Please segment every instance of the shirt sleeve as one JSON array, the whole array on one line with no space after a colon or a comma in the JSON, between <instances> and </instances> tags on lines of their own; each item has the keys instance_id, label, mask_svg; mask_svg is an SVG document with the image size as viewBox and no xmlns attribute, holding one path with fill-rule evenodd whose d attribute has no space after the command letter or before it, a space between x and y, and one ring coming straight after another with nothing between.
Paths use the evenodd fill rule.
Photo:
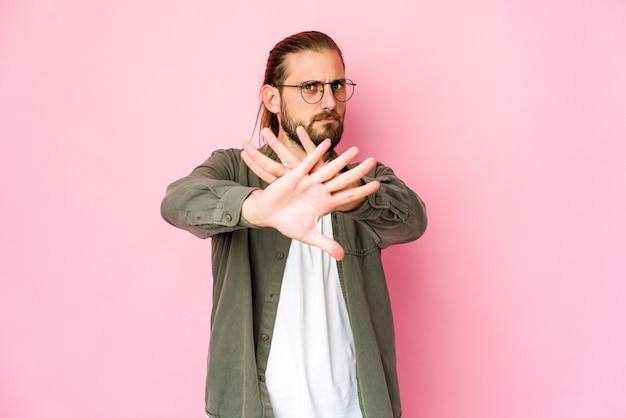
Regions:
<instances>
[{"instance_id":1,"label":"shirt sleeve","mask_svg":"<svg viewBox=\"0 0 626 418\"><path fill-rule=\"evenodd\" d=\"M378 242L379 247L384 248L391 245L409 242L417 239L424 234L427 224L427 218L425 205L418 195L396 176L391 168L379 163L362 180L366 183L376 180L380 182L380 187L374 194L370 195L361 207L345 213L365 225Z\"/></svg>"},{"instance_id":2,"label":"shirt sleeve","mask_svg":"<svg viewBox=\"0 0 626 418\"><path fill-rule=\"evenodd\" d=\"M193 170L191 174L174 182L167 187L166 194L161 205L161 214L166 221L201 238L207 238L217 234L254 226L241 217L241 208L245 199L258 187L247 186L247 179L241 179L241 166L242 162L239 156L240 150L217 150L204 163Z\"/></svg>"}]
</instances>

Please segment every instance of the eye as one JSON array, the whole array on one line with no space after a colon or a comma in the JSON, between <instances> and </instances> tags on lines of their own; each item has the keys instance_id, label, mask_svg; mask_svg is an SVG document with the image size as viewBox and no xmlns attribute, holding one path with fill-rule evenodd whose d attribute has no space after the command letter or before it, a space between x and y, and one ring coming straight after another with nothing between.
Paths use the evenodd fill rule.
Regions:
<instances>
[{"instance_id":1,"label":"eye","mask_svg":"<svg viewBox=\"0 0 626 418\"><path fill-rule=\"evenodd\" d=\"M336 80L331 83L331 88L335 91L343 90L346 86L346 80L344 79L340 79L342 80Z\"/></svg>"},{"instance_id":2,"label":"eye","mask_svg":"<svg viewBox=\"0 0 626 418\"><path fill-rule=\"evenodd\" d=\"M320 83L316 81L310 81L302 84L302 90L304 91L313 93L318 91L321 90L321 83Z\"/></svg>"}]
</instances>

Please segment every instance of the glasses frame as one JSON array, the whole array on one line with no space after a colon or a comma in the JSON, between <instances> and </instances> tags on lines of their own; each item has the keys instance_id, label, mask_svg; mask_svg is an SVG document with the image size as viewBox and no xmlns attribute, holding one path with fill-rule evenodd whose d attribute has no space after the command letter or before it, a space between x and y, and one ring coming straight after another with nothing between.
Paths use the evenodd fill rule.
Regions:
<instances>
[{"instance_id":1,"label":"glasses frame","mask_svg":"<svg viewBox=\"0 0 626 418\"><path fill-rule=\"evenodd\" d=\"M297 85L278 84L273 87L284 87L299 88L300 90L301 96L306 103L311 104L317 104L322 100L325 93L325 89L324 86L329 85L331 86L331 91L335 100L343 103L349 101L354 94L356 84L350 79L346 78L340 78L342 79L337 79L330 82L323 82L315 80L309 80ZM321 96L317 101L313 102L308 101L305 97L303 87L311 83L318 83L322 85ZM335 94L335 90L332 88L332 84L336 83L339 81L343 81L347 85L352 85L352 91L351 95L344 100L338 99Z\"/></svg>"}]
</instances>

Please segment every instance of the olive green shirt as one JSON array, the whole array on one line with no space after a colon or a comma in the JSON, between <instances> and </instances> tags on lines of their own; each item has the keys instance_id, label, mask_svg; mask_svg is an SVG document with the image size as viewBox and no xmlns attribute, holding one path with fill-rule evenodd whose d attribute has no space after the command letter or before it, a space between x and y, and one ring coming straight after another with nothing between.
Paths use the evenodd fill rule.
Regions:
<instances>
[{"instance_id":1,"label":"olive green shirt","mask_svg":"<svg viewBox=\"0 0 626 418\"><path fill-rule=\"evenodd\" d=\"M271 345L283 274L291 240L272 228L256 228L241 217L242 203L253 190L267 186L240 159L240 149L216 150L208 160L194 170L190 175L171 184L162 203L162 215L168 222L201 238L212 237L213 298L206 392L206 412L210 418L270 418L274 416L265 382L265 373ZM391 169L379 163L362 181L378 180L382 186L359 208L350 212L332 212L333 237L345 250L345 258L337 263L339 278L354 337L359 401L364 418L397 418L401 416L400 398L396 368L395 341L392 313L386 281L381 260L381 249L393 244L409 242L420 237L426 228L425 208L418 196L396 177ZM266 144L260 149L264 154L278 159Z\"/></svg>"}]
</instances>

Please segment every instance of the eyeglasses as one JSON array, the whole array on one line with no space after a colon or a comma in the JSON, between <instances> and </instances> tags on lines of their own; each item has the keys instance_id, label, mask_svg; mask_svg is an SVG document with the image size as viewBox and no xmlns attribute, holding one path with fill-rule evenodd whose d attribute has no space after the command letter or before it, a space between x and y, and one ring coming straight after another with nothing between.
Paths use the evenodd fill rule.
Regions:
<instances>
[{"instance_id":1,"label":"eyeglasses","mask_svg":"<svg viewBox=\"0 0 626 418\"><path fill-rule=\"evenodd\" d=\"M287 85L283 84L279 85L275 85L275 87L288 87L299 88L304 101L310 104L315 104L321 101L325 90L324 85L330 85L333 95L337 101L346 102L351 98L354 93L354 87L357 85L349 79L339 79L330 82L324 83L320 81L307 81L299 85Z\"/></svg>"}]
</instances>

